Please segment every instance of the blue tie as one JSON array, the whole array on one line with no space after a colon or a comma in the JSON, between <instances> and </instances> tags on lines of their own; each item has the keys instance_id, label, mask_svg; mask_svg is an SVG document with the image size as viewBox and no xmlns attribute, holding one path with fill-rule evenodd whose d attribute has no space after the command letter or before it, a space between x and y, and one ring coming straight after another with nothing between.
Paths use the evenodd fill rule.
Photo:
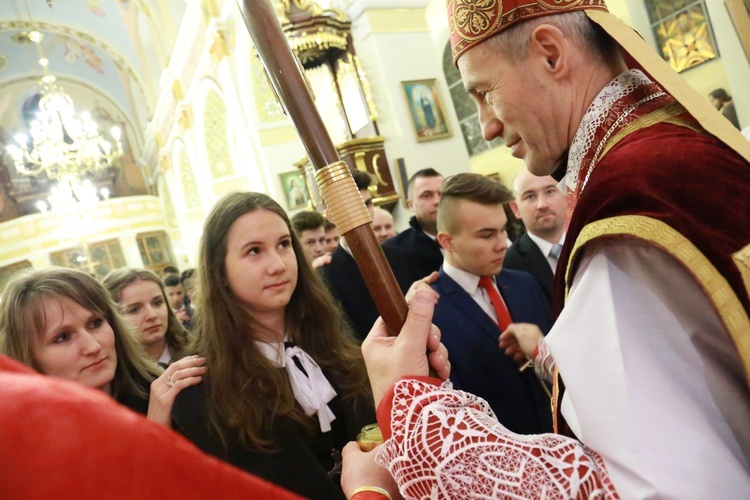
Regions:
<instances>
[{"instance_id":1,"label":"blue tie","mask_svg":"<svg viewBox=\"0 0 750 500\"><path fill-rule=\"evenodd\" d=\"M550 251L549 256L553 258L554 258L556 262L558 260L562 250L563 246L560 244L555 244Z\"/></svg>"}]
</instances>

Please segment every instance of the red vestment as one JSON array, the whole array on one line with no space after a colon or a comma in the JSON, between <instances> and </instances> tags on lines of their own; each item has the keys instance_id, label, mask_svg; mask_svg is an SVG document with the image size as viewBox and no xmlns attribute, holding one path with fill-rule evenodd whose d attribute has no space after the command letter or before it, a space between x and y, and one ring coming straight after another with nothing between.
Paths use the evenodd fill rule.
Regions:
<instances>
[{"instance_id":1,"label":"red vestment","mask_svg":"<svg viewBox=\"0 0 750 500\"><path fill-rule=\"evenodd\" d=\"M750 386L750 293L750 166L746 160L719 140L703 131L698 123L668 94L655 84L642 85L607 109L601 123L589 136L585 151L576 161L574 188L568 194L568 205L572 212L560 261L561 266L555 277L554 305L557 315L563 308L567 293L576 276L577 267L587 245L607 239L632 238L647 242L675 258L700 286L730 335L745 369L746 382ZM561 389L553 400L556 431L567 432L560 411Z\"/></svg>"},{"instance_id":2,"label":"red vestment","mask_svg":"<svg viewBox=\"0 0 750 500\"><path fill-rule=\"evenodd\" d=\"M203 453L179 435L121 406L105 394L75 383L37 374L0 354L0 442L3 448L0 457L0 490L4 498L220 498L224 499L237 498L291 499L299 497L263 480L250 475Z\"/></svg>"}]
</instances>

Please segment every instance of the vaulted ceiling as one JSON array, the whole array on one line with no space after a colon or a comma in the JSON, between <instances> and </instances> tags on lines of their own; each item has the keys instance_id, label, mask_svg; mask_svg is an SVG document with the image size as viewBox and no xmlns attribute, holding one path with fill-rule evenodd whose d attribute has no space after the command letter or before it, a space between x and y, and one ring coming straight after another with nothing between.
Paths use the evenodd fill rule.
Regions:
<instances>
[{"instance_id":1,"label":"vaulted ceiling","mask_svg":"<svg viewBox=\"0 0 750 500\"><path fill-rule=\"evenodd\" d=\"M141 132L149 120L156 98L162 70L166 66L185 5L184 0L5 0L0 3L0 123L6 132L20 126L20 112L25 101L39 91L38 81L45 71L38 61L43 54L49 61L48 70L73 98L77 109L104 108L115 120L126 122L131 140L141 143ZM42 39L38 46L30 41L28 33L41 32Z\"/></svg>"},{"instance_id":2,"label":"vaulted ceiling","mask_svg":"<svg viewBox=\"0 0 750 500\"><path fill-rule=\"evenodd\" d=\"M2 0L0 4L0 149L0 221L28 213L35 197L43 196L50 187L47 182L27 179L16 173L4 149L18 132L25 133L41 89L40 78L48 73L56 77L56 84L72 97L77 112L89 111L100 123L104 121L124 128L127 160L123 162L123 168L137 171L136 160L144 143L144 131L151 118L157 99L162 72L167 66L186 5L186 0ZM134 194L145 189L141 182L132 182L121 189L122 194ZM130 172L130 179L140 179L136 172ZM44 58L48 61L46 68L39 61Z\"/></svg>"}]
</instances>

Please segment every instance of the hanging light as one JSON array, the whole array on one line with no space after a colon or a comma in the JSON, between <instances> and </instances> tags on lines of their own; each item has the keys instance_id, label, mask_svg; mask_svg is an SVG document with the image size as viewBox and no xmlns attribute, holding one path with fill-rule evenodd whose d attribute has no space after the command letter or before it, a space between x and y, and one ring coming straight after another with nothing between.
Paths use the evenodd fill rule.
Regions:
<instances>
[{"instance_id":1,"label":"hanging light","mask_svg":"<svg viewBox=\"0 0 750 500\"><path fill-rule=\"evenodd\" d=\"M68 176L80 177L87 173L95 173L112 166L123 154L120 128L113 127L106 138L99 132L98 125L86 111L77 117L72 99L56 82L56 77L48 72L49 61L45 56L41 46L42 34L37 31L21 32L18 38L35 44L39 55L38 62L46 74L38 81L42 88L39 103L39 112L29 125L28 135L24 133L15 134L15 144L8 145L6 149L13 161L15 169L21 174L33 176L44 174L51 180L60 180Z\"/></svg>"},{"instance_id":2,"label":"hanging light","mask_svg":"<svg viewBox=\"0 0 750 500\"><path fill-rule=\"evenodd\" d=\"M81 182L75 176L67 175L62 177L61 182L50 189L50 194L45 201L40 200L36 203L36 207L43 213L50 211L57 213L59 215L69 215L74 214L77 216L93 213L100 201L108 199L110 193L107 188L97 189L89 179L86 179Z\"/></svg>"},{"instance_id":3,"label":"hanging light","mask_svg":"<svg viewBox=\"0 0 750 500\"><path fill-rule=\"evenodd\" d=\"M80 113L80 119L76 117L72 98L56 84L54 75L47 75L40 80L42 88L38 115L30 122L29 135L21 133L15 135L16 144L9 145L7 149L18 172L27 175L38 175L45 173L50 180L58 180L67 175L81 176L86 173L93 173L111 167L123 154L120 128L114 127L109 131L114 145L100 134L97 124L88 112Z\"/></svg>"}]
</instances>

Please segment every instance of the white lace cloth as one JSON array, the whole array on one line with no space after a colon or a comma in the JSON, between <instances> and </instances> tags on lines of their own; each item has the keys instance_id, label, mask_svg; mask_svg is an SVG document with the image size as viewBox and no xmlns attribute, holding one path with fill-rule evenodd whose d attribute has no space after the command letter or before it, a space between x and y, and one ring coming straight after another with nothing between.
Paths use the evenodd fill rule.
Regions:
<instances>
[{"instance_id":1,"label":"white lace cloth","mask_svg":"<svg viewBox=\"0 0 750 500\"><path fill-rule=\"evenodd\" d=\"M522 436L510 432L499 423L485 401L469 393L452 390L449 381L440 387L414 379L400 380L395 386L390 419L392 437L385 442L378 454L377 461L389 470L399 485L401 494L406 498L434 499L501 498L589 499L617 497L599 456L576 440L552 434Z\"/></svg>"},{"instance_id":2,"label":"white lace cloth","mask_svg":"<svg viewBox=\"0 0 750 500\"><path fill-rule=\"evenodd\" d=\"M619 100L632 93L641 86L653 83L641 70L631 69L619 75L602 89L589 106L574 136L569 152L567 171L565 181L567 189L576 192L578 184L579 173L584 159L593 145L595 133L602 125L611 107Z\"/></svg>"},{"instance_id":3,"label":"white lace cloth","mask_svg":"<svg viewBox=\"0 0 750 500\"><path fill-rule=\"evenodd\" d=\"M554 377L555 363L554 359L549 351L545 338L543 337L539 342L536 355L534 360L534 366L535 372L539 378L548 382L552 383Z\"/></svg>"},{"instance_id":4,"label":"white lace cloth","mask_svg":"<svg viewBox=\"0 0 750 500\"><path fill-rule=\"evenodd\" d=\"M329 432L331 428L331 423L336 417L327 405L337 394L317 364L307 353L297 346L285 347L283 343L277 343L255 342L263 354L277 366L284 368L289 379L295 399L300 405L308 416L317 415L322 432ZM305 372L301 371L294 361L295 356L300 363Z\"/></svg>"}]
</instances>

